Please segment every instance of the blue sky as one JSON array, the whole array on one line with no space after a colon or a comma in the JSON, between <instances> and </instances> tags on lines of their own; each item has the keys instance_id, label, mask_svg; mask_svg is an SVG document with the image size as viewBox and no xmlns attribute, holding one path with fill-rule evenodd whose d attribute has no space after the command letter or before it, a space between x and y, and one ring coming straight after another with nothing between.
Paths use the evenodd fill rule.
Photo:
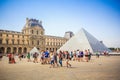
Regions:
<instances>
[{"instance_id":1,"label":"blue sky","mask_svg":"<svg viewBox=\"0 0 120 80\"><path fill-rule=\"evenodd\" d=\"M44 29L45 29L45 33L46 35L63 36L66 31L73 31L74 33L78 32L81 28L84 28L86 30L99 40L102 40L107 47L120 47L120 1L118 0L0 0L0 29L11 30L16 31L20 31L20 33L22 29L25 24L26 17L30 18L34 18L40 20L42 20Z\"/></svg>"}]
</instances>

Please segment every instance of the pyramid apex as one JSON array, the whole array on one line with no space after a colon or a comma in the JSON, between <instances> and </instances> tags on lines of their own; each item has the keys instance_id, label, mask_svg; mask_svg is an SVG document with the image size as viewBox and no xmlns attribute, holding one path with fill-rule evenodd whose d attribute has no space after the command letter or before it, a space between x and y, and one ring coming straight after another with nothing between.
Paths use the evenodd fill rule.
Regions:
<instances>
[{"instance_id":1,"label":"pyramid apex","mask_svg":"<svg viewBox=\"0 0 120 80\"><path fill-rule=\"evenodd\" d=\"M81 30L86 30L83 28L81 28Z\"/></svg>"},{"instance_id":2,"label":"pyramid apex","mask_svg":"<svg viewBox=\"0 0 120 80\"><path fill-rule=\"evenodd\" d=\"M80 32L84 33L88 32L83 28L82 28L75 34L78 35L82 33Z\"/></svg>"}]
</instances>

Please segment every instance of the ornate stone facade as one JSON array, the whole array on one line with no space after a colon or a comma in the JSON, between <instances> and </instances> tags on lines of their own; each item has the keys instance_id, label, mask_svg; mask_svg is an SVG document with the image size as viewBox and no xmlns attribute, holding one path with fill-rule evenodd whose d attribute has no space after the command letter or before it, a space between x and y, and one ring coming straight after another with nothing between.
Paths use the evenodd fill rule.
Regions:
<instances>
[{"instance_id":1,"label":"ornate stone facade","mask_svg":"<svg viewBox=\"0 0 120 80\"><path fill-rule=\"evenodd\" d=\"M13 31L5 30L0 30L0 52L4 53L4 54L8 53L12 53L12 52L17 54L20 53L26 53L30 51L33 47L37 47L39 51L43 50L47 50L52 51L50 50L54 51L58 51L56 50L58 49L69 39L64 38L66 37L61 37L53 36L45 35L45 30L42 25L42 21L41 21L34 19L30 19L26 18L26 23L22 30L22 32Z\"/></svg>"}]
</instances>

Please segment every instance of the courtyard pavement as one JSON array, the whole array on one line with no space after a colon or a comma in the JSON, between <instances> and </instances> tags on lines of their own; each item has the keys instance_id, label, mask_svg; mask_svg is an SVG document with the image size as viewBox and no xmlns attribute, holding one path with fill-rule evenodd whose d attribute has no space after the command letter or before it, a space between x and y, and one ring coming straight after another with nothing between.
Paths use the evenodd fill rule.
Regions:
<instances>
[{"instance_id":1,"label":"courtyard pavement","mask_svg":"<svg viewBox=\"0 0 120 80\"><path fill-rule=\"evenodd\" d=\"M63 61L63 67L48 68L51 66L49 65L43 65L39 62L40 63L27 62L27 59L22 59L22 61L19 61L19 59L17 57L15 58L17 63L15 64L8 64L8 57L6 57L4 56L2 60L1 62L0 60L0 80L120 80L120 56L110 56L108 57L104 56L100 56L100 58L95 58L97 57L93 56L91 61L89 62L83 62L71 61L69 62L73 65L72 66L71 68L67 68L65 65L65 61Z\"/></svg>"}]
</instances>

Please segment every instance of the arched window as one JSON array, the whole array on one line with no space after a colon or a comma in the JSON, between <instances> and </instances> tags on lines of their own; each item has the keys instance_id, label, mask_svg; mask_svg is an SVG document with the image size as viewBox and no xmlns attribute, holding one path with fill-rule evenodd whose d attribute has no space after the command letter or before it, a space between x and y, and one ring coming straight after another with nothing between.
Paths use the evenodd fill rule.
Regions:
<instances>
[{"instance_id":1,"label":"arched window","mask_svg":"<svg viewBox=\"0 0 120 80\"><path fill-rule=\"evenodd\" d=\"M25 47L23 52L26 53L27 53L27 48Z\"/></svg>"},{"instance_id":2,"label":"arched window","mask_svg":"<svg viewBox=\"0 0 120 80\"><path fill-rule=\"evenodd\" d=\"M3 47L1 47L0 50L1 53L5 53L5 48Z\"/></svg>"},{"instance_id":3,"label":"arched window","mask_svg":"<svg viewBox=\"0 0 120 80\"><path fill-rule=\"evenodd\" d=\"M11 53L11 48L9 46L7 49L7 53Z\"/></svg>"},{"instance_id":4,"label":"arched window","mask_svg":"<svg viewBox=\"0 0 120 80\"><path fill-rule=\"evenodd\" d=\"M21 54L22 52L22 48L20 46L18 49L18 54Z\"/></svg>"},{"instance_id":5,"label":"arched window","mask_svg":"<svg viewBox=\"0 0 120 80\"><path fill-rule=\"evenodd\" d=\"M17 48L15 47L13 47L13 52L16 53L17 52Z\"/></svg>"}]
</instances>

